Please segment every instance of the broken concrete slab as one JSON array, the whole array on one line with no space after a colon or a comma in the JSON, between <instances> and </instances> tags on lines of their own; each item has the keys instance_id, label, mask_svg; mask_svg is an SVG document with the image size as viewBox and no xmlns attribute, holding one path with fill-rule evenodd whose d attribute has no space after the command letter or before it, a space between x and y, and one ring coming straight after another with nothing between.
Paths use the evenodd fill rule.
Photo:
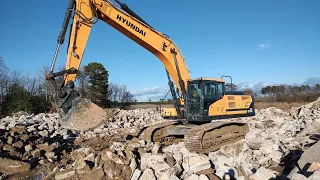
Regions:
<instances>
[{"instance_id":1,"label":"broken concrete slab","mask_svg":"<svg viewBox=\"0 0 320 180\"><path fill-rule=\"evenodd\" d=\"M191 174L191 175L183 179L186 180L198 180L199 178L199 176L195 174Z\"/></svg>"},{"instance_id":2,"label":"broken concrete slab","mask_svg":"<svg viewBox=\"0 0 320 180\"><path fill-rule=\"evenodd\" d=\"M209 180L209 179L206 175L202 174L200 175L199 176L199 180Z\"/></svg>"},{"instance_id":3,"label":"broken concrete slab","mask_svg":"<svg viewBox=\"0 0 320 180\"><path fill-rule=\"evenodd\" d=\"M141 169L143 172L147 167L147 163L148 165L149 158L151 155L151 153L143 153L141 156L140 170Z\"/></svg>"},{"instance_id":4,"label":"broken concrete slab","mask_svg":"<svg viewBox=\"0 0 320 180\"><path fill-rule=\"evenodd\" d=\"M320 155L319 151L320 147L320 141L310 147L305 151L304 151L302 155L298 161L299 168L305 171L306 171L308 167L306 167L306 165L309 166L314 162L320 163Z\"/></svg>"},{"instance_id":5,"label":"broken concrete slab","mask_svg":"<svg viewBox=\"0 0 320 180\"><path fill-rule=\"evenodd\" d=\"M261 167L256 171L257 172L250 176L250 178L252 180L262 180L275 178L277 176L270 170L265 168L265 167Z\"/></svg>"},{"instance_id":6,"label":"broken concrete slab","mask_svg":"<svg viewBox=\"0 0 320 180\"><path fill-rule=\"evenodd\" d=\"M148 168L144 170L142 175L141 176L139 180L156 180L156 178L152 169L151 169Z\"/></svg>"},{"instance_id":7,"label":"broken concrete slab","mask_svg":"<svg viewBox=\"0 0 320 180\"><path fill-rule=\"evenodd\" d=\"M137 163L135 159L136 158L131 158L131 161L129 166L132 171L132 174L134 172L137 167Z\"/></svg>"},{"instance_id":8,"label":"broken concrete slab","mask_svg":"<svg viewBox=\"0 0 320 180\"><path fill-rule=\"evenodd\" d=\"M191 157L184 158L183 161L182 165L185 171L190 171L194 173L198 173L196 172L204 170L211 168L211 164L208 156L202 154L202 155L195 156Z\"/></svg>"},{"instance_id":9,"label":"broken concrete slab","mask_svg":"<svg viewBox=\"0 0 320 180\"><path fill-rule=\"evenodd\" d=\"M294 173L290 179L291 180L308 180L308 178L301 174L295 173Z\"/></svg>"},{"instance_id":10,"label":"broken concrete slab","mask_svg":"<svg viewBox=\"0 0 320 180\"><path fill-rule=\"evenodd\" d=\"M169 180L170 178L169 174L165 173L163 173L159 176L158 180Z\"/></svg>"},{"instance_id":11,"label":"broken concrete slab","mask_svg":"<svg viewBox=\"0 0 320 180\"><path fill-rule=\"evenodd\" d=\"M76 171L75 170L67 169L65 170L64 170L56 174L55 177L56 180L62 180L71 178L75 176L76 175Z\"/></svg>"},{"instance_id":12,"label":"broken concrete slab","mask_svg":"<svg viewBox=\"0 0 320 180\"><path fill-rule=\"evenodd\" d=\"M320 171L320 163L314 162L310 165L310 166L307 171L308 172Z\"/></svg>"},{"instance_id":13,"label":"broken concrete slab","mask_svg":"<svg viewBox=\"0 0 320 180\"><path fill-rule=\"evenodd\" d=\"M54 147L48 144L49 143L45 143L43 144L39 144L35 146L40 150L43 150L47 152L50 152L54 150Z\"/></svg>"},{"instance_id":14,"label":"broken concrete slab","mask_svg":"<svg viewBox=\"0 0 320 180\"><path fill-rule=\"evenodd\" d=\"M173 155L173 153L166 153L165 156L165 160L170 167L172 167L174 165L175 161Z\"/></svg>"},{"instance_id":15,"label":"broken concrete slab","mask_svg":"<svg viewBox=\"0 0 320 180\"><path fill-rule=\"evenodd\" d=\"M320 171L316 171L307 179L310 180L319 180L320 178Z\"/></svg>"},{"instance_id":16,"label":"broken concrete slab","mask_svg":"<svg viewBox=\"0 0 320 180\"><path fill-rule=\"evenodd\" d=\"M177 176L173 175L171 175L169 179L170 180L179 180L179 178Z\"/></svg>"},{"instance_id":17,"label":"broken concrete slab","mask_svg":"<svg viewBox=\"0 0 320 180\"><path fill-rule=\"evenodd\" d=\"M42 136L44 137L48 137L48 133L49 134L47 130L45 130L37 132Z\"/></svg>"},{"instance_id":18,"label":"broken concrete slab","mask_svg":"<svg viewBox=\"0 0 320 180\"><path fill-rule=\"evenodd\" d=\"M33 158L39 158L41 155L41 153L39 149L36 149L32 151L31 150L31 154Z\"/></svg>"},{"instance_id":19,"label":"broken concrete slab","mask_svg":"<svg viewBox=\"0 0 320 180\"><path fill-rule=\"evenodd\" d=\"M90 170L86 172L86 173L81 176L80 175L80 179L87 180L99 180L103 179L104 175L104 171L103 171L102 167L97 167L91 170L93 171L90 171Z\"/></svg>"},{"instance_id":20,"label":"broken concrete slab","mask_svg":"<svg viewBox=\"0 0 320 180\"><path fill-rule=\"evenodd\" d=\"M14 174L29 171L31 166L30 165L29 163L24 162L16 160L9 159L0 157L0 172L7 174Z\"/></svg>"},{"instance_id":21,"label":"broken concrete slab","mask_svg":"<svg viewBox=\"0 0 320 180\"><path fill-rule=\"evenodd\" d=\"M12 146L18 148L22 148L23 147L23 143L20 141L18 141L14 143L13 142Z\"/></svg>"},{"instance_id":22,"label":"broken concrete slab","mask_svg":"<svg viewBox=\"0 0 320 180\"><path fill-rule=\"evenodd\" d=\"M159 177L161 174L170 169L170 166L164 161L164 157L161 155L152 155L147 158L147 167L148 167L152 168L155 172L156 177Z\"/></svg>"},{"instance_id":23,"label":"broken concrete slab","mask_svg":"<svg viewBox=\"0 0 320 180\"><path fill-rule=\"evenodd\" d=\"M139 169L135 169L135 170L131 178L131 180L138 180L141 174L141 171Z\"/></svg>"},{"instance_id":24,"label":"broken concrete slab","mask_svg":"<svg viewBox=\"0 0 320 180\"><path fill-rule=\"evenodd\" d=\"M176 163L173 167L172 166L168 172L170 175L180 175L181 174L183 170L180 164Z\"/></svg>"}]
</instances>

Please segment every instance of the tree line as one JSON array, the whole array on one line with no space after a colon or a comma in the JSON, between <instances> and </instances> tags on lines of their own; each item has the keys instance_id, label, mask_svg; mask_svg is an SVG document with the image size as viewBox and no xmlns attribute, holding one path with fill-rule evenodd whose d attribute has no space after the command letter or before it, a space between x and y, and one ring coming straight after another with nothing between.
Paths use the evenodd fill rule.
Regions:
<instances>
[{"instance_id":1,"label":"tree line","mask_svg":"<svg viewBox=\"0 0 320 180\"><path fill-rule=\"evenodd\" d=\"M289 86L282 85L274 86L267 86L261 89L261 96L259 99L262 101L283 102L289 102L287 103L296 102L309 102L314 101L320 97L320 84L317 84L313 86L306 85L294 86L289 85Z\"/></svg>"},{"instance_id":2,"label":"tree line","mask_svg":"<svg viewBox=\"0 0 320 180\"><path fill-rule=\"evenodd\" d=\"M51 91L48 83L45 79L45 75L49 72L49 67L44 67L40 69L33 75L15 70L10 70L5 64L4 59L0 57L0 116L3 117L19 111L24 111L30 113L37 113L53 111ZM109 107L125 107L136 101L131 93L125 85L119 85L115 83L109 83L108 79L109 75L108 72L101 63L94 62L82 67L81 67L77 74L76 87L82 97L90 99L99 106L104 108ZM63 81L63 76L56 78L59 86L61 86ZM63 67L58 69L63 70Z\"/></svg>"},{"instance_id":3,"label":"tree line","mask_svg":"<svg viewBox=\"0 0 320 180\"><path fill-rule=\"evenodd\" d=\"M314 86L304 85L299 85L301 86L295 85L278 85L268 86L261 88L260 92L255 92L250 88L248 88L243 91L246 95L253 95L256 101L267 102L285 102L289 103L296 102L311 102L317 100L320 96L320 84L315 84Z\"/></svg>"}]
</instances>

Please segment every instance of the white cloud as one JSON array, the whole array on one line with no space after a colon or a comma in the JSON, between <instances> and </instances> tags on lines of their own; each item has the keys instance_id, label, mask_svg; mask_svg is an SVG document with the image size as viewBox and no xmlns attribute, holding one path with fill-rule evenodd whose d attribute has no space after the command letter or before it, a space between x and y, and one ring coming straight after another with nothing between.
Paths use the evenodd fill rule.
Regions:
<instances>
[{"instance_id":1,"label":"white cloud","mask_svg":"<svg viewBox=\"0 0 320 180\"><path fill-rule=\"evenodd\" d=\"M242 83L236 84L237 86L237 90L243 91L244 90L248 88L252 89L254 91L260 91L261 89L262 88L266 86L275 85L276 85L276 83L272 83L262 82L255 83L245 82L247 83Z\"/></svg>"},{"instance_id":2,"label":"white cloud","mask_svg":"<svg viewBox=\"0 0 320 180\"><path fill-rule=\"evenodd\" d=\"M266 49L271 47L273 45L270 43L262 43L264 44L259 44L258 47L260 49Z\"/></svg>"},{"instance_id":3,"label":"white cloud","mask_svg":"<svg viewBox=\"0 0 320 180\"><path fill-rule=\"evenodd\" d=\"M168 93L169 89L169 87L154 87L150 88L145 88L142 90L137 91L133 91L132 93L138 101L148 101L149 99L149 98L153 101L158 101L163 98ZM167 98L171 97L171 96L170 92L167 97Z\"/></svg>"},{"instance_id":4,"label":"white cloud","mask_svg":"<svg viewBox=\"0 0 320 180\"><path fill-rule=\"evenodd\" d=\"M308 77L310 78L306 78L308 79L301 84L305 85L311 85L320 84L320 77Z\"/></svg>"}]
</instances>

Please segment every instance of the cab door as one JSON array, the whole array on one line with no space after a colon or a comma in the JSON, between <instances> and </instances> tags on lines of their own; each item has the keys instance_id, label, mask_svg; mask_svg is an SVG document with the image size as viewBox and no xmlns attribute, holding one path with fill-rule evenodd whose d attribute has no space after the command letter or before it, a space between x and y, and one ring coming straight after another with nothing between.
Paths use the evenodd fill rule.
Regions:
<instances>
[{"instance_id":1,"label":"cab door","mask_svg":"<svg viewBox=\"0 0 320 180\"><path fill-rule=\"evenodd\" d=\"M203 96L202 85L202 81L190 81L192 82L188 82L188 87L186 97L186 117L187 121L202 121L203 117Z\"/></svg>"},{"instance_id":2,"label":"cab door","mask_svg":"<svg viewBox=\"0 0 320 180\"><path fill-rule=\"evenodd\" d=\"M203 98L204 106L204 111L203 115L206 116L210 115L209 114L209 109L210 105L219 100L218 95L219 90L218 87L218 83L215 81L204 81L203 84L203 88L204 100Z\"/></svg>"}]
</instances>

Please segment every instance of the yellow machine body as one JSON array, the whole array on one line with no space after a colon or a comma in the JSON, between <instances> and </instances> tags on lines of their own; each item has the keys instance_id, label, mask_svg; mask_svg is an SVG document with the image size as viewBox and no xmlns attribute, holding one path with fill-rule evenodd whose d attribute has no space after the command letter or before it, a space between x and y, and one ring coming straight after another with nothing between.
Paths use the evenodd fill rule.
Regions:
<instances>
[{"instance_id":1,"label":"yellow machine body","mask_svg":"<svg viewBox=\"0 0 320 180\"><path fill-rule=\"evenodd\" d=\"M253 100L251 96L249 95L224 95L221 99L217 101L210 105L208 115L211 116L220 116L229 115L246 114L251 111L253 111L253 109L250 109L250 107L253 102Z\"/></svg>"}]
</instances>

